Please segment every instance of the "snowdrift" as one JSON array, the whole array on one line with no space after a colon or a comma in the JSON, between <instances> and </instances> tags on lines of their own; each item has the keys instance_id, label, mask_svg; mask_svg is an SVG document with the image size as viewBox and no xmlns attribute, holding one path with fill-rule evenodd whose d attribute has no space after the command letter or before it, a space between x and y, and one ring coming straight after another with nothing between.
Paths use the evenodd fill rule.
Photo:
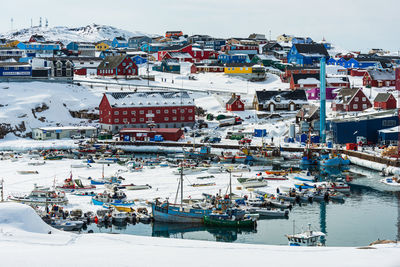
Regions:
<instances>
[{"instance_id":1,"label":"snowdrift","mask_svg":"<svg viewBox=\"0 0 400 267\"><path fill-rule=\"evenodd\" d=\"M6 203L0 203L0 227L9 226L16 228L23 231L42 234L48 234L49 231L58 231L46 224L36 213L31 207L23 204L15 203Z\"/></svg>"}]
</instances>

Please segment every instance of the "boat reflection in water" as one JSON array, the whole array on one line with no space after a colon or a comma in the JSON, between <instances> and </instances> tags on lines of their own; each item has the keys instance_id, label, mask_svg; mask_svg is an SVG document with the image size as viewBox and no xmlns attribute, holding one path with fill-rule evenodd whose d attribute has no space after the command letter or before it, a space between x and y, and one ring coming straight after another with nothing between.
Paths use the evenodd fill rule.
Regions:
<instances>
[{"instance_id":1,"label":"boat reflection in water","mask_svg":"<svg viewBox=\"0 0 400 267\"><path fill-rule=\"evenodd\" d=\"M171 224L167 223L153 222L152 225L152 236L155 237L180 238L184 239L184 234L187 233L202 232L206 231L212 235L215 239L215 241L228 242L233 242L238 239L238 235L247 234L254 234L258 232L256 230L248 229L225 228L221 227L217 227L205 226L201 224L194 225L192 224Z\"/></svg>"}]
</instances>

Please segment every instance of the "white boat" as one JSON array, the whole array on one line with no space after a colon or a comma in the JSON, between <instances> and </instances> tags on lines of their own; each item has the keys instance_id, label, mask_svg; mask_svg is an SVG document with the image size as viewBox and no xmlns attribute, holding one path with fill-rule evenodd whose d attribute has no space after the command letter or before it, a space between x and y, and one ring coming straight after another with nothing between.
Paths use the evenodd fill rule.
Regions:
<instances>
[{"instance_id":1,"label":"white boat","mask_svg":"<svg viewBox=\"0 0 400 267\"><path fill-rule=\"evenodd\" d=\"M388 178L384 178L380 180L380 182L386 184L386 185L395 186L399 186L400 188L400 178L392 177Z\"/></svg>"},{"instance_id":2,"label":"white boat","mask_svg":"<svg viewBox=\"0 0 400 267\"><path fill-rule=\"evenodd\" d=\"M289 246L323 246L323 244L320 239L322 238L320 237L325 237L325 234L321 232L311 230L311 224L309 224L309 229L306 231L301 233L289 235L285 235L288 239Z\"/></svg>"},{"instance_id":3,"label":"white boat","mask_svg":"<svg viewBox=\"0 0 400 267\"><path fill-rule=\"evenodd\" d=\"M52 220L50 224L53 227L60 230L69 231L79 231L82 227L84 223L82 222L84 221L74 221L70 220L56 219L57 220Z\"/></svg>"},{"instance_id":4,"label":"white boat","mask_svg":"<svg viewBox=\"0 0 400 267\"><path fill-rule=\"evenodd\" d=\"M150 189L153 188L149 185L148 184L144 185L137 185L131 184L129 185L125 185L125 189L130 190L143 190Z\"/></svg>"},{"instance_id":5,"label":"white boat","mask_svg":"<svg viewBox=\"0 0 400 267\"><path fill-rule=\"evenodd\" d=\"M309 182L313 182L317 181L316 177L313 175L308 171L302 171L298 173L290 173L287 175L289 178L301 181Z\"/></svg>"},{"instance_id":6,"label":"white boat","mask_svg":"<svg viewBox=\"0 0 400 267\"><path fill-rule=\"evenodd\" d=\"M120 212L116 210L114 210L111 215L114 222L117 222L122 223L127 221L128 216L126 212Z\"/></svg>"},{"instance_id":7,"label":"white boat","mask_svg":"<svg viewBox=\"0 0 400 267\"><path fill-rule=\"evenodd\" d=\"M68 200L63 192L59 192L43 187L39 187L35 183L34 188L30 194L29 195L21 196L17 196L13 195L8 197L9 200L17 202L26 204L45 205L51 205L55 204L59 205L63 205L68 203Z\"/></svg>"},{"instance_id":8,"label":"white boat","mask_svg":"<svg viewBox=\"0 0 400 267\"><path fill-rule=\"evenodd\" d=\"M228 167L227 168L228 171L233 173L238 172L250 172L251 170L249 166L248 165L240 164L240 165Z\"/></svg>"},{"instance_id":9,"label":"white boat","mask_svg":"<svg viewBox=\"0 0 400 267\"><path fill-rule=\"evenodd\" d=\"M245 189L250 188L266 187L268 184L268 182L264 180L254 179L249 179L246 181L241 183Z\"/></svg>"}]
</instances>

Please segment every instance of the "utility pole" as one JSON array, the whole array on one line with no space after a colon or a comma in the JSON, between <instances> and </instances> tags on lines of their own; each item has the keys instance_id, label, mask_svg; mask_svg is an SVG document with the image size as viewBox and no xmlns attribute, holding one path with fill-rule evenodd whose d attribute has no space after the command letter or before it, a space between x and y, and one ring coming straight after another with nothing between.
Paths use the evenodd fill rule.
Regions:
<instances>
[{"instance_id":1,"label":"utility pole","mask_svg":"<svg viewBox=\"0 0 400 267\"><path fill-rule=\"evenodd\" d=\"M4 202L4 179L1 179L0 183L1 195L1 202Z\"/></svg>"},{"instance_id":2,"label":"utility pole","mask_svg":"<svg viewBox=\"0 0 400 267\"><path fill-rule=\"evenodd\" d=\"M13 21L14 21L12 17L11 19L11 32L13 29Z\"/></svg>"}]
</instances>

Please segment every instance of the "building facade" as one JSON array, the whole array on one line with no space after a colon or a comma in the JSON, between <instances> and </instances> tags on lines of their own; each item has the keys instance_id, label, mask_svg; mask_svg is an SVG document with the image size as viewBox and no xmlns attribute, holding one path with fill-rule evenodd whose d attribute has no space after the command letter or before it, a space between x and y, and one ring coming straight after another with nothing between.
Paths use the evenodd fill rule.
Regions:
<instances>
[{"instance_id":1,"label":"building facade","mask_svg":"<svg viewBox=\"0 0 400 267\"><path fill-rule=\"evenodd\" d=\"M108 93L104 94L99 106L100 120L101 128L114 133L123 128L148 128L150 124L154 124L154 128L178 128L186 126L193 127L195 120L195 109L194 100L190 98L186 92L152 92L118 93Z\"/></svg>"}]
</instances>

